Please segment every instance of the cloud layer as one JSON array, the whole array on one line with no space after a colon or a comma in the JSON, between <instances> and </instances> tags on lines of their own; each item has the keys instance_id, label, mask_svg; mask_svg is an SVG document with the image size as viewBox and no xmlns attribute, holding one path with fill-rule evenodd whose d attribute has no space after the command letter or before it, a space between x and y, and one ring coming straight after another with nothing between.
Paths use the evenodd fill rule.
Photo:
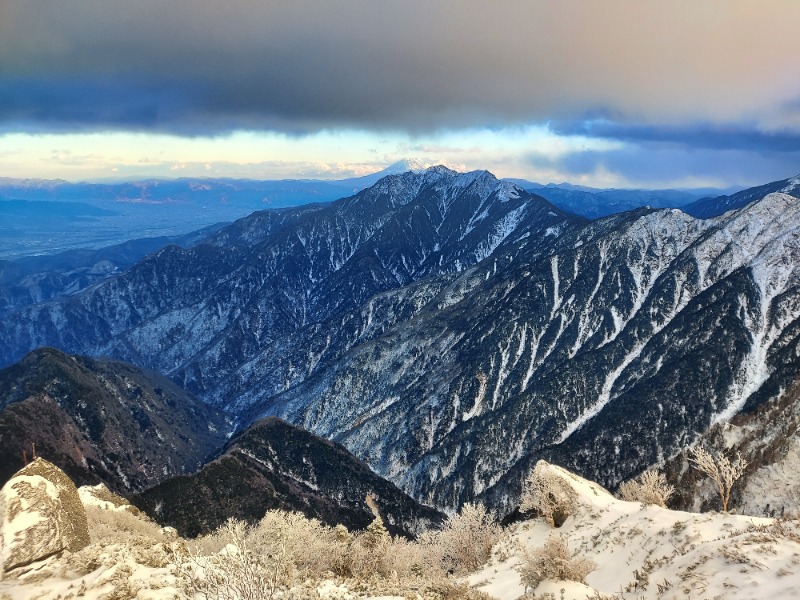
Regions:
<instances>
[{"instance_id":1,"label":"cloud layer","mask_svg":"<svg viewBox=\"0 0 800 600\"><path fill-rule=\"evenodd\" d=\"M745 120L764 130L800 129L800 38L796 34L800 4L792 0L767 2L529 1L494 3L473 0L380 2L355 0L274 2L183 0L117 3L104 0L9 0L0 7L0 123L6 130L17 126L76 129L110 128L176 131L187 135L256 128L303 132L329 127L397 128L409 131L549 120L573 120L600 114L615 121L664 125L701 122L725 124Z\"/></svg>"},{"instance_id":2,"label":"cloud layer","mask_svg":"<svg viewBox=\"0 0 800 600\"><path fill-rule=\"evenodd\" d=\"M116 2L105 0L3 0L0 4L0 139L14 133L134 132L175 134L188 139L229 136L235 131L258 131L304 139L313 157L288 159L330 163L341 161L342 150L311 148L325 132L349 131L389 137L435 160L492 168L509 175L655 186L683 179L706 182L751 183L795 174L800 168L800 35L800 3L795 0L602 0L508 0L500 3L481 0L269 0L188 0ZM538 146L519 149L513 130L541 126L565 140L568 150L560 152ZM488 130L509 141L507 151L457 148L476 131ZM376 142L362 140L362 154L349 162L367 164ZM222 164L243 163L235 152L215 159ZM269 164L286 157L269 153L251 159ZM200 166L212 158L191 158ZM170 161L189 161L178 153Z\"/></svg>"}]
</instances>

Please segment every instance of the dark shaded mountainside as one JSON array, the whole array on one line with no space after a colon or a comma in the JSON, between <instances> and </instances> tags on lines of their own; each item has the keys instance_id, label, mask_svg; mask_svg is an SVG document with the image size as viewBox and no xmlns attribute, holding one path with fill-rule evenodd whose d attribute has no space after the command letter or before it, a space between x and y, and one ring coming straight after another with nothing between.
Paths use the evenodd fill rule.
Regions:
<instances>
[{"instance_id":1,"label":"dark shaded mountainside","mask_svg":"<svg viewBox=\"0 0 800 600\"><path fill-rule=\"evenodd\" d=\"M394 534L412 535L439 524L445 515L417 503L391 483L379 477L342 447L274 418L268 418L257 422L228 442L219 455L196 474L172 478L135 497L133 502L164 524L174 526L183 535L194 536L211 532L231 517L255 522L271 509L300 512L330 525L342 524L351 529L365 529L375 517L365 500L368 495L373 498L389 531Z\"/></svg>"},{"instance_id":2,"label":"dark shaded mountainside","mask_svg":"<svg viewBox=\"0 0 800 600\"><path fill-rule=\"evenodd\" d=\"M787 379L787 388L776 400L753 407L746 407L729 422L720 423L702 434L701 441L705 447L723 451L734 458L738 452L747 463L743 477L733 485L731 505L741 514L792 518L800 505L800 395L800 376L792 380ZM668 459L663 468L676 490L669 503L671 508L692 511L722 510L719 495L702 472L688 467L688 452L683 451Z\"/></svg>"},{"instance_id":3,"label":"dark shaded mountainside","mask_svg":"<svg viewBox=\"0 0 800 600\"><path fill-rule=\"evenodd\" d=\"M105 279L128 268L146 256L169 245L188 247L196 245L223 226L215 225L193 233L181 236L144 238L130 241L97 250L71 250L51 255L32 256L13 260L0 260L0 315L37 303L82 291L98 281Z\"/></svg>"},{"instance_id":4,"label":"dark shaded mountainside","mask_svg":"<svg viewBox=\"0 0 800 600\"><path fill-rule=\"evenodd\" d=\"M44 348L28 354L22 361L0 371L0 483L4 483L14 472L23 466L23 449L30 459L34 451L63 469L78 485L104 483L112 490L124 494L142 490L172 475L190 472L200 468L207 456L223 444L231 425L219 411L194 398L165 377L120 362L67 355L57 350Z\"/></svg>"},{"instance_id":5,"label":"dark shaded mountainside","mask_svg":"<svg viewBox=\"0 0 800 600\"><path fill-rule=\"evenodd\" d=\"M255 213L189 249L171 247L76 295L26 307L0 325L0 355L9 362L36 345L51 344L73 351L112 355L160 371L236 418L242 427L271 414L340 443L421 502L450 509L477 498L508 509L516 502L522 476L540 457L556 462L610 487L677 452L715 424L727 422L742 411L779 401L797 372L800 349L800 299L798 292L800 205L786 190L769 194L734 212L700 221L678 210L640 209L589 223L570 217L543 199L483 172L460 174L438 167L424 172L390 176L351 198L305 210Z\"/></svg>"},{"instance_id":6,"label":"dark shaded mountainside","mask_svg":"<svg viewBox=\"0 0 800 600\"><path fill-rule=\"evenodd\" d=\"M124 363L69 355L46 347L27 355L21 362L0 371L0 486L36 453L64 470L78 485L106 484L112 491L136 498L139 505L161 523L175 526L186 535L208 533L232 517L255 521L271 508L298 511L332 525L340 523L352 528L365 528L374 517L365 503L366 494L373 495L391 532L408 536L442 520L443 514L419 504L376 474L342 447L274 418L259 421L228 441L230 425L219 411L206 405L165 378Z\"/></svg>"}]
</instances>

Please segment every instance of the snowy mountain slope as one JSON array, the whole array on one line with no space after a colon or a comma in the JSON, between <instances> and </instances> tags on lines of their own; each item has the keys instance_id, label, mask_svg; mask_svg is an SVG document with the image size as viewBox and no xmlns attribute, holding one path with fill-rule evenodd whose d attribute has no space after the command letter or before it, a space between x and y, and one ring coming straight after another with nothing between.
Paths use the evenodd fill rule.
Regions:
<instances>
[{"instance_id":1,"label":"snowy mountain slope","mask_svg":"<svg viewBox=\"0 0 800 600\"><path fill-rule=\"evenodd\" d=\"M371 569L366 576L334 574L324 568L344 551L350 560L358 548L346 538L325 546L309 536L309 524L291 515L271 519L291 528L288 533L275 527L257 532L261 547L222 532L219 537L196 544L131 513L130 506L94 487L78 490L88 516L91 545L82 550L49 557L0 580L0 595L11 600L55 600L76 595L92 600L119 596L155 599L202 596L236 596L235 591L253 592L269 581L281 594L335 600L404 598L408 596L482 598L475 589L499 600L516 600L526 593L520 574L525 552L541 548L553 536L565 540L571 557L595 562L582 583L563 579L545 579L527 593L538 598L563 598L567 600L603 599L754 598L792 600L800 594L797 571L800 560L800 522L717 513L689 513L617 500L603 488L552 465L547 468L573 491L572 512L560 528L552 529L543 519L532 519L513 524L493 549L490 560L462 578L430 575L426 565L414 571L381 573ZM279 534L291 540L279 547L287 575L278 580L268 551ZM545 562L568 577L576 577L557 557ZM405 559L413 546L406 542L389 548ZM413 556L435 559L422 543ZM219 582L197 592L197 580ZM254 559L246 562L238 558L245 554ZM367 554L373 560L380 550ZM461 588L459 578L471 589Z\"/></svg>"},{"instance_id":2,"label":"snowy mountain slope","mask_svg":"<svg viewBox=\"0 0 800 600\"><path fill-rule=\"evenodd\" d=\"M257 213L219 232L209 243L188 249L167 248L120 275L72 297L29 307L0 325L0 349L5 359L43 342L126 359L163 371L208 401L232 411L242 427L264 415L276 415L340 443L420 501L450 510L475 497L511 509L523 474L539 458L546 457L610 486L672 455L711 426L780 397L796 369L798 337L798 202L788 193L773 193L738 211L702 221L677 210L639 210L585 223L485 172L459 174L437 166L426 171L387 177L355 196L328 205L275 213Z\"/></svg>"},{"instance_id":3,"label":"snowy mountain slope","mask_svg":"<svg viewBox=\"0 0 800 600\"><path fill-rule=\"evenodd\" d=\"M787 361L784 369L775 370L759 391L744 408L730 421L711 428L700 437L701 444L730 456L740 453L748 464L742 477L733 488L732 503L738 513L750 515L764 515L776 517L800 517L800 404L800 381L797 377L798 364ZM693 469L687 469L687 455L682 452L666 462L664 468L670 479L675 482L678 492L670 505L689 510L720 509L717 491ZM757 400L759 395L772 399L761 404Z\"/></svg>"},{"instance_id":4,"label":"snowy mountain slope","mask_svg":"<svg viewBox=\"0 0 800 600\"><path fill-rule=\"evenodd\" d=\"M52 255L31 256L14 260L0 260L0 314L63 296L77 293L99 281L121 272L151 253L172 244L184 247L195 245L205 239L224 225L220 224L182 236L146 238L130 240L120 244L95 250L71 250Z\"/></svg>"},{"instance_id":5,"label":"snowy mountain slope","mask_svg":"<svg viewBox=\"0 0 800 600\"><path fill-rule=\"evenodd\" d=\"M797 521L783 523L770 519L714 513L691 513L668 510L655 506L617 500L601 487L550 464L549 469L568 484L575 493L575 510L560 529L552 529L542 520L523 521L511 527L510 540L495 549L495 560L467 578L470 584L500 600L515 600L525 592L517 567L523 562L519 546L531 549L541 548L550 536L561 536L567 540L572 555L593 560L597 566L586 578L586 585L571 581L545 580L533 591L538 597L546 592L554 593L554 597L581 600L594 597L651 599L696 598L760 598L791 599L800 594L800 580L796 577L800 534Z\"/></svg>"},{"instance_id":6,"label":"snowy mountain slope","mask_svg":"<svg viewBox=\"0 0 800 600\"><path fill-rule=\"evenodd\" d=\"M775 355L779 347L794 352L798 314L797 249L800 210L791 195L774 194L734 215L701 222L678 211L640 211L605 219L561 235L549 256L525 255L524 240L468 272L479 284L458 302L440 310L428 310L347 353L333 365L264 404L260 413L279 415L342 443L419 499L448 509L480 496L497 505L512 507L521 477L538 457L549 457L611 485L674 453L711 425L734 416L771 375L792 359Z\"/></svg>"}]
</instances>

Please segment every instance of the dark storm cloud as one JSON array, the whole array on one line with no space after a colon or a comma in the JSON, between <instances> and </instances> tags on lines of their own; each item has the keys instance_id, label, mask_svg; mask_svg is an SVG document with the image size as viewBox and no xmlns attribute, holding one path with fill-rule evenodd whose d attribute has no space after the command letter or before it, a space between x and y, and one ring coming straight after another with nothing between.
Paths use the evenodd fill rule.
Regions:
<instances>
[{"instance_id":1,"label":"dark storm cloud","mask_svg":"<svg viewBox=\"0 0 800 600\"><path fill-rule=\"evenodd\" d=\"M252 127L302 133L327 127L399 128L409 131L573 119L600 105L624 121L672 125L709 120L724 123L768 120L779 127L788 101L800 96L800 79L794 74L800 55L794 23L800 21L800 3L786 1L669 3L614 0L603 2L523 0L494 3L475 0L379 2L370 0L270 2L189 0L117 2L110 0L4 0L0 5L0 129L119 129L170 130L183 134L206 134Z\"/></svg>"},{"instance_id":2,"label":"dark storm cloud","mask_svg":"<svg viewBox=\"0 0 800 600\"><path fill-rule=\"evenodd\" d=\"M628 177L632 185L651 188L672 187L676 185L692 186L697 182L706 182L710 185L739 185L743 187L782 179L800 174L800 147L793 151L755 152L748 149L731 149L723 151L712 148L696 148L688 149L684 146L656 144L641 146L632 145L621 149L600 152L594 151L577 152L552 161L551 166L560 169L570 181L599 171L623 174ZM542 157L534 156L529 158L532 165L542 166ZM675 182L683 179L683 184Z\"/></svg>"},{"instance_id":3,"label":"dark storm cloud","mask_svg":"<svg viewBox=\"0 0 800 600\"><path fill-rule=\"evenodd\" d=\"M783 129L772 131L761 131L756 124L718 125L700 124L677 126L657 126L642 124L618 123L611 121L589 119L570 123L551 123L551 128L554 132L564 135L578 135L600 138L607 138L640 144L675 144L691 148L723 150L742 150L795 153L800 152L800 130Z\"/></svg>"}]
</instances>

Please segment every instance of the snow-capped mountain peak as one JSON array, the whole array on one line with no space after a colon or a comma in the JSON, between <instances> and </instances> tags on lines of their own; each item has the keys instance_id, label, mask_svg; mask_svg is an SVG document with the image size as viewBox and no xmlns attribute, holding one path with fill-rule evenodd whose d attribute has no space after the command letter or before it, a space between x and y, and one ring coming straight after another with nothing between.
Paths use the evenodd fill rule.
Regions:
<instances>
[{"instance_id":1,"label":"snow-capped mountain peak","mask_svg":"<svg viewBox=\"0 0 800 600\"><path fill-rule=\"evenodd\" d=\"M538 458L551 459L611 486L650 465L663 461L708 427L776 397L800 367L799 205L792 194L769 194L787 186L788 179L742 193L745 209L701 220L677 211L641 209L588 223L484 171L461 173L436 165L420 173L392 174L357 194L322 207L257 213L219 232L210 242L186 250L172 246L83 292L25 308L0 322L0 360L11 362L35 346L48 345L124 359L164 372L210 403L226 408L246 425L259 415L276 415L341 443L416 498L450 510L475 499L509 508L525 470Z\"/></svg>"},{"instance_id":2,"label":"snow-capped mountain peak","mask_svg":"<svg viewBox=\"0 0 800 600\"><path fill-rule=\"evenodd\" d=\"M431 165L418 159L410 158L404 158L388 166L382 173L386 175L395 174L401 174L407 172L421 173L427 170Z\"/></svg>"}]
</instances>

